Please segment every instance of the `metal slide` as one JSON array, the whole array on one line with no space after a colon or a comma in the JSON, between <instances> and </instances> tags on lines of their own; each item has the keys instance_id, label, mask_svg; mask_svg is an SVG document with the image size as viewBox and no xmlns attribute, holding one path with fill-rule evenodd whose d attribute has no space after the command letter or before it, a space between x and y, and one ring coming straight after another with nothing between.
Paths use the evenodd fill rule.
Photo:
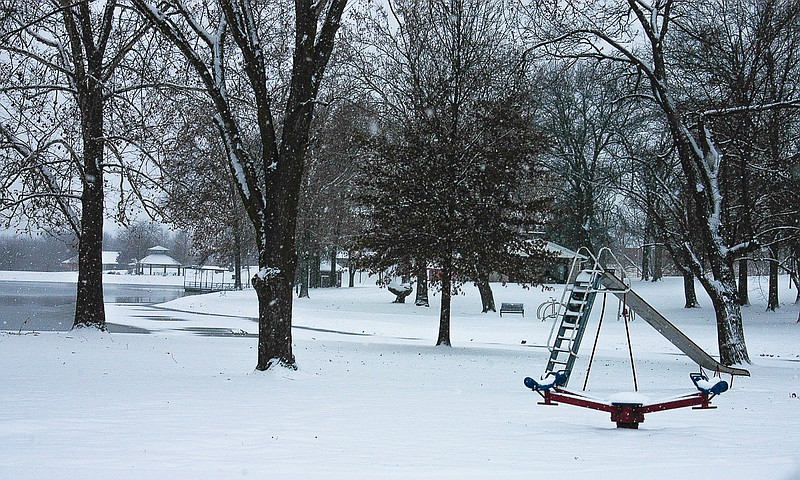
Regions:
<instances>
[{"instance_id":1,"label":"metal slide","mask_svg":"<svg viewBox=\"0 0 800 480\"><path fill-rule=\"evenodd\" d=\"M600 283L608 291L624 301L628 307L635 311L639 318L643 319L692 360L702 367L711 371L725 373L732 375L750 376L749 370L726 366L718 362L683 333L630 288L620 279L612 273L606 271L601 274Z\"/></svg>"}]
</instances>

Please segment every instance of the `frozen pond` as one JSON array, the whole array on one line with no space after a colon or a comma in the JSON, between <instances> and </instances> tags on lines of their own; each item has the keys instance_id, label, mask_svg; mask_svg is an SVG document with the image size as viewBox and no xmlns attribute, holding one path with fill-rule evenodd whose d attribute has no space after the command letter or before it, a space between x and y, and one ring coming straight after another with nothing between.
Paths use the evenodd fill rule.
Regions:
<instances>
[{"instance_id":1,"label":"frozen pond","mask_svg":"<svg viewBox=\"0 0 800 480\"><path fill-rule=\"evenodd\" d=\"M76 285L72 283L9 281L2 281L0 285L0 330L47 331L68 331L72 327L75 305ZM106 303L149 305L166 302L185 295L183 286L107 284L107 282L104 286L104 298ZM138 332L141 330L109 322L108 327L111 332Z\"/></svg>"}]
</instances>

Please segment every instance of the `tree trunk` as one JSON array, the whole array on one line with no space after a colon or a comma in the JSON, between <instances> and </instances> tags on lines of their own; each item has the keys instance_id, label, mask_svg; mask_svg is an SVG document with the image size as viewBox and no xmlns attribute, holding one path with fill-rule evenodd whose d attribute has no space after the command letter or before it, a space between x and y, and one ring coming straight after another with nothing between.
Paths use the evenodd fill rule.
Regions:
<instances>
[{"instance_id":1,"label":"tree trunk","mask_svg":"<svg viewBox=\"0 0 800 480\"><path fill-rule=\"evenodd\" d=\"M348 268L348 278L349 276L348 283L348 288L353 288L355 284L354 277L355 279L356 270L351 266L349 267Z\"/></svg>"},{"instance_id":2,"label":"tree trunk","mask_svg":"<svg viewBox=\"0 0 800 480\"><path fill-rule=\"evenodd\" d=\"M307 253L302 257L301 261L299 284L300 288L299 289L298 298L310 298L309 293L309 279L310 273L309 269L310 257Z\"/></svg>"},{"instance_id":3,"label":"tree trunk","mask_svg":"<svg viewBox=\"0 0 800 480\"><path fill-rule=\"evenodd\" d=\"M739 304L743 306L750 305L748 287L748 260L745 258L741 258L738 263L739 268L738 277L738 292Z\"/></svg>"},{"instance_id":4,"label":"tree trunk","mask_svg":"<svg viewBox=\"0 0 800 480\"><path fill-rule=\"evenodd\" d=\"M82 195L81 232L79 241L78 264L78 277L75 315L73 328L93 327L103 331L107 331L104 306L102 270L103 206L104 208L103 181L102 175L98 168L95 178L85 182Z\"/></svg>"},{"instance_id":5,"label":"tree trunk","mask_svg":"<svg viewBox=\"0 0 800 480\"><path fill-rule=\"evenodd\" d=\"M451 346L450 335L451 302L452 292L452 271L451 260L448 259L443 262L441 274L441 302L439 328L439 332L436 346L440 345Z\"/></svg>"},{"instance_id":6,"label":"tree trunk","mask_svg":"<svg viewBox=\"0 0 800 480\"><path fill-rule=\"evenodd\" d=\"M685 308L694 308L699 307L699 303L697 299L694 278L693 274L689 271L683 270L683 279L685 299Z\"/></svg>"},{"instance_id":7,"label":"tree trunk","mask_svg":"<svg viewBox=\"0 0 800 480\"><path fill-rule=\"evenodd\" d=\"M423 265L419 267L417 274L417 279L416 294L415 305L420 306L429 307L428 288L427 267Z\"/></svg>"},{"instance_id":8,"label":"tree trunk","mask_svg":"<svg viewBox=\"0 0 800 480\"><path fill-rule=\"evenodd\" d=\"M796 292L796 297L794 303L796 304L800 304L800 276L794 273L793 272L790 276L790 281L794 284Z\"/></svg>"},{"instance_id":9,"label":"tree trunk","mask_svg":"<svg viewBox=\"0 0 800 480\"><path fill-rule=\"evenodd\" d=\"M104 211L104 183L102 166L103 162L104 139L104 105L102 89L99 79L88 75L83 85L79 86L79 106L81 114L81 125L83 141L83 170L81 204L81 229L79 241L78 264L78 277L75 315L73 328L92 327L107 331L104 307L102 272L102 250Z\"/></svg>"},{"instance_id":10,"label":"tree trunk","mask_svg":"<svg viewBox=\"0 0 800 480\"><path fill-rule=\"evenodd\" d=\"M727 263L720 259L710 259L713 278L705 276L701 277L701 283L711 299L715 311L720 359L722 364L731 365L750 362L745 341L741 311L741 307L738 302L738 295L735 272L731 264Z\"/></svg>"},{"instance_id":11,"label":"tree trunk","mask_svg":"<svg viewBox=\"0 0 800 480\"><path fill-rule=\"evenodd\" d=\"M769 281L767 311L774 311L779 308L778 285L779 280L778 275L779 265L773 251L771 257L768 261L769 267Z\"/></svg>"},{"instance_id":12,"label":"tree trunk","mask_svg":"<svg viewBox=\"0 0 800 480\"><path fill-rule=\"evenodd\" d=\"M241 277L242 265L242 241L240 227L237 220L237 224L234 228L234 278L234 290L243 290Z\"/></svg>"},{"instance_id":13,"label":"tree trunk","mask_svg":"<svg viewBox=\"0 0 800 480\"><path fill-rule=\"evenodd\" d=\"M295 360L292 349L292 322L293 288L297 273L298 260L296 248L297 204L296 200L300 185L299 179L290 184L284 184L272 192L275 197L288 199L286 203L270 202L264 208L262 227L256 234L259 257L259 272L253 277L253 287L257 294L259 309L259 329L257 370L266 370L276 365L296 369Z\"/></svg>"},{"instance_id":14,"label":"tree trunk","mask_svg":"<svg viewBox=\"0 0 800 480\"><path fill-rule=\"evenodd\" d=\"M654 244L652 248L653 256L652 261L653 265L651 281L655 282L661 280L663 277L662 254L662 250L660 244Z\"/></svg>"},{"instance_id":15,"label":"tree trunk","mask_svg":"<svg viewBox=\"0 0 800 480\"><path fill-rule=\"evenodd\" d=\"M649 281L650 277L650 245L642 245L642 255L641 276L642 281Z\"/></svg>"},{"instance_id":16,"label":"tree trunk","mask_svg":"<svg viewBox=\"0 0 800 480\"><path fill-rule=\"evenodd\" d=\"M481 297L482 305L482 313L486 313L489 311L496 312L495 302L494 299L490 284L487 280L481 280L475 283L478 288Z\"/></svg>"},{"instance_id":17,"label":"tree trunk","mask_svg":"<svg viewBox=\"0 0 800 480\"><path fill-rule=\"evenodd\" d=\"M315 253L309 257L308 267L309 271L309 286L312 288L320 288L321 286L320 255Z\"/></svg>"},{"instance_id":18,"label":"tree trunk","mask_svg":"<svg viewBox=\"0 0 800 480\"><path fill-rule=\"evenodd\" d=\"M790 263L790 281L794 284L796 292L795 304L800 304L800 242L795 241L791 248L791 254L792 260ZM798 321L800 321L799 317Z\"/></svg>"},{"instance_id":19,"label":"tree trunk","mask_svg":"<svg viewBox=\"0 0 800 480\"><path fill-rule=\"evenodd\" d=\"M338 287L337 276L337 250L334 245L331 250L330 263L331 261L330 274L330 282L329 287L334 288Z\"/></svg>"},{"instance_id":20,"label":"tree trunk","mask_svg":"<svg viewBox=\"0 0 800 480\"><path fill-rule=\"evenodd\" d=\"M293 272L276 269L270 269L262 267L260 272L253 277L252 284L257 294L259 307L259 330L257 370L266 370L272 366L281 365L289 368L296 369L295 361L292 350L292 334L291 329L292 307L292 281L294 277Z\"/></svg>"}]
</instances>

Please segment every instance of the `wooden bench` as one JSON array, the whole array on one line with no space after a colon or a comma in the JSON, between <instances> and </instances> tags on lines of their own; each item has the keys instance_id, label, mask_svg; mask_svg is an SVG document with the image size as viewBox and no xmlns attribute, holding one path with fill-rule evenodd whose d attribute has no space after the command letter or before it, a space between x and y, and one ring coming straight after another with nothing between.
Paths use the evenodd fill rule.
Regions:
<instances>
[{"instance_id":1,"label":"wooden bench","mask_svg":"<svg viewBox=\"0 0 800 480\"><path fill-rule=\"evenodd\" d=\"M503 313L509 313L520 314L524 317L524 303L502 303L500 310L500 316L502 317Z\"/></svg>"}]
</instances>

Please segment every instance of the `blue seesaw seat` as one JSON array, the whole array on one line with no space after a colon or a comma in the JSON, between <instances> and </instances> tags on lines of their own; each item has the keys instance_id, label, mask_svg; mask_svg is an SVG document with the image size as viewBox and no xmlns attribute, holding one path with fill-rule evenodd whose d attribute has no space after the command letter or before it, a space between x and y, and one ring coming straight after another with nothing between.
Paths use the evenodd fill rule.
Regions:
<instances>
[{"instance_id":1,"label":"blue seesaw seat","mask_svg":"<svg viewBox=\"0 0 800 480\"><path fill-rule=\"evenodd\" d=\"M544 391L549 390L554 387L562 386L566 383L568 376L568 372L562 370L557 372L548 372L545 376L543 380L537 381L530 377L525 377L524 382L525 386L535 391Z\"/></svg>"},{"instance_id":2,"label":"blue seesaw seat","mask_svg":"<svg viewBox=\"0 0 800 480\"><path fill-rule=\"evenodd\" d=\"M728 390L729 386L728 382L724 380L716 378L710 381L707 376L701 373L691 373L690 376L697 389L701 392L709 394L718 395Z\"/></svg>"}]
</instances>

